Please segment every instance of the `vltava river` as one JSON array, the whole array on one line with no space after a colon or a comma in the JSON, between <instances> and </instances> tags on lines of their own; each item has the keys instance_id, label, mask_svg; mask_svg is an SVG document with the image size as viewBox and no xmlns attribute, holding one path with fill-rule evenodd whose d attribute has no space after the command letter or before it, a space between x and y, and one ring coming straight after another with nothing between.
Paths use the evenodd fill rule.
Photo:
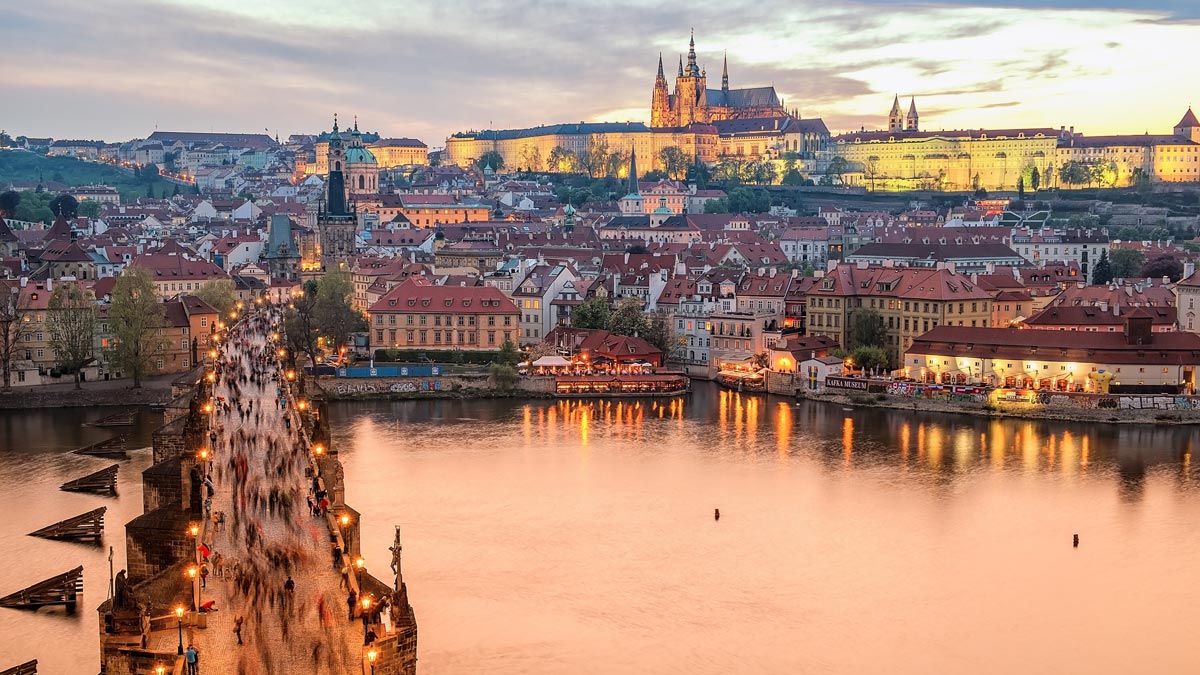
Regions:
<instances>
[{"instance_id":1,"label":"vltava river","mask_svg":"<svg viewBox=\"0 0 1200 675\"><path fill-rule=\"evenodd\" d=\"M1191 459L1199 435L1191 428L1081 426L1025 421L993 421L892 411L858 410L727 392L702 384L686 399L651 401L469 401L340 403L328 411L347 472L349 503L363 512L367 567L386 580L393 523L403 527L405 576L420 625L419 660L421 673L1064 673L1195 672L1194 629L1200 622L1200 593L1193 574L1200 566L1200 493Z\"/></svg>"}]
</instances>

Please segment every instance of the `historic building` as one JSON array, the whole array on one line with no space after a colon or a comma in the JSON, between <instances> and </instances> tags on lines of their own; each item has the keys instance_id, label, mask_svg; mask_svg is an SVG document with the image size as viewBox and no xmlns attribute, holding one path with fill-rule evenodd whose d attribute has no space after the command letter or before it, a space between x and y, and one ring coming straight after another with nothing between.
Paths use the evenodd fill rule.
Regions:
<instances>
[{"instance_id":1,"label":"historic building","mask_svg":"<svg viewBox=\"0 0 1200 675\"><path fill-rule=\"evenodd\" d=\"M708 124L719 120L772 117L786 117L787 113L773 86L738 89L729 89L727 57L723 62L721 89L708 89L706 71L698 65L693 36L690 40L686 66L681 56L674 93L670 93L664 73L661 53L653 90L651 108L651 128L683 127L695 123Z\"/></svg>"},{"instance_id":2,"label":"historic building","mask_svg":"<svg viewBox=\"0 0 1200 675\"><path fill-rule=\"evenodd\" d=\"M344 173L348 166L350 157L340 135L335 117L328 150L328 172L326 182L326 198L317 215L317 226L319 234L319 254L322 269L327 271L349 264L356 252L357 215L347 207L347 195ZM361 161L361 156L356 154L354 158Z\"/></svg>"},{"instance_id":3,"label":"historic building","mask_svg":"<svg viewBox=\"0 0 1200 675\"><path fill-rule=\"evenodd\" d=\"M423 348L475 350L497 350L506 341L516 344L518 340L521 313L517 306L497 288L489 286L436 286L419 277L411 277L386 293L369 307L370 349L398 348L402 349Z\"/></svg>"},{"instance_id":4,"label":"historic building","mask_svg":"<svg viewBox=\"0 0 1200 675\"><path fill-rule=\"evenodd\" d=\"M869 187L875 190L935 190L964 191L980 187L990 190L1015 190L1020 179L1027 176L1036 168L1041 176L1050 176L1056 168L1059 141L1067 136L1064 129L1035 128L988 130L981 129L961 130L921 131L914 99L907 114L902 116L898 96L894 101L886 131L860 131L839 135L832 139L832 153L850 162L851 173L843 176L843 182Z\"/></svg>"},{"instance_id":5,"label":"historic building","mask_svg":"<svg viewBox=\"0 0 1200 675\"><path fill-rule=\"evenodd\" d=\"M1084 187L1101 181L1107 186L1123 186L1135 184L1140 173L1153 182L1188 183L1200 182L1200 122L1190 107L1170 134L1144 134L1099 136L1072 135L1060 144L1057 155L1059 167L1071 161L1101 168L1077 186ZM1054 175L1051 184L1059 184Z\"/></svg>"}]
</instances>

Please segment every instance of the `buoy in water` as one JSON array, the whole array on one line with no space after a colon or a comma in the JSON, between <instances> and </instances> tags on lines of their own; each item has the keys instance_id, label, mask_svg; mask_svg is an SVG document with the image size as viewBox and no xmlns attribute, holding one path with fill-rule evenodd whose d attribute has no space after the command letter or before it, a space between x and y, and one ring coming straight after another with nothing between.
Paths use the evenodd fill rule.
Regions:
<instances>
[{"instance_id":1,"label":"buoy in water","mask_svg":"<svg viewBox=\"0 0 1200 675\"><path fill-rule=\"evenodd\" d=\"M1079 535L1074 533L1073 538L1073 547L1078 547L1079 545Z\"/></svg>"},{"instance_id":2,"label":"buoy in water","mask_svg":"<svg viewBox=\"0 0 1200 675\"><path fill-rule=\"evenodd\" d=\"M718 507L714 512L714 520L718 520L719 522L720 516L720 511Z\"/></svg>"}]
</instances>

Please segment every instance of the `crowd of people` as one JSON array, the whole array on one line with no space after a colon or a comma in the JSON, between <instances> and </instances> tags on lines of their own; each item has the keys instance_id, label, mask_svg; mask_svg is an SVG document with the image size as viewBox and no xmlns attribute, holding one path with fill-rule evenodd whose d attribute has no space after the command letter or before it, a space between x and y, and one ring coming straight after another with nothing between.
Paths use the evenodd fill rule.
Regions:
<instances>
[{"instance_id":1,"label":"crowd of people","mask_svg":"<svg viewBox=\"0 0 1200 675\"><path fill-rule=\"evenodd\" d=\"M327 496L317 483L308 440L287 390L271 335L279 315L266 309L230 329L214 365L211 451L205 480L210 500L215 496L221 509L205 504L213 521L211 551L203 544L205 587L214 598L200 606L226 610L239 653L211 655L207 660L231 662L239 675L294 672L345 673L359 666L358 655L351 654L341 613L333 610L342 603L339 588L305 588L304 580L332 576L327 560L329 532L313 515L324 513L330 505ZM207 584L210 567L217 583Z\"/></svg>"}]
</instances>

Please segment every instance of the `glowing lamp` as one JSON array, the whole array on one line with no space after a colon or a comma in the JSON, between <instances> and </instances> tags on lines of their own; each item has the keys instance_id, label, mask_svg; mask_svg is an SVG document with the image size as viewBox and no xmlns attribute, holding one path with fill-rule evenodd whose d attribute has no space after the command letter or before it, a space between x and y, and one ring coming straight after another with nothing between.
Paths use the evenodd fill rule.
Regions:
<instances>
[{"instance_id":1,"label":"glowing lamp","mask_svg":"<svg viewBox=\"0 0 1200 675\"><path fill-rule=\"evenodd\" d=\"M177 618L182 619L185 611L182 606L177 606L174 611Z\"/></svg>"},{"instance_id":2,"label":"glowing lamp","mask_svg":"<svg viewBox=\"0 0 1200 675\"><path fill-rule=\"evenodd\" d=\"M302 411L306 410L307 408L307 401L302 399L297 402L297 408Z\"/></svg>"},{"instance_id":3,"label":"glowing lamp","mask_svg":"<svg viewBox=\"0 0 1200 675\"><path fill-rule=\"evenodd\" d=\"M356 558L355 564L358 569L363 569L365 565L365 561L362 557ZM364 598L364 604L369 600Z\"/></svg>"},{"instance_id":4,"label":"glowing lamp","mask_svg":"<svg viewBox=\"0 0 1200 675\"><path fill-rule=\"evenodd\" d=\"M350 521L350 517L347 515L342 515L340 519L341 524L343 527L348 525Z\"/></svg>"},{"instance_id":5,"label":"glowing lamp","mask_svg":"<svg viewBox=\"0 0 1200 675\"><path fill-rule=\"evenodd\" d=\"M368 659L371 664L374 664L377 658L378 654L376 650L372 649L368 651Z\"/></svg>"},{"instance_id":6,"label":"glowing lamp","mask_svg":"<svg viewBox=\"0 0 1200 675\"><path fill-rule=\"evenodd\" d=\"M362 600L362 606L364 611L369 610L371 603L370 597L364 597Z\"/></svg>"},{"instance_id":7,"label":"glowing lamp","mask_svg":"<svg viewBox=\"0 0 1200 675\"><path fill-rule=\"evenodd\" d=\"M189 577L195 579L198 573L197 569L194 565L188 567L187 573Z\"/></svg>"}]
</instances>

